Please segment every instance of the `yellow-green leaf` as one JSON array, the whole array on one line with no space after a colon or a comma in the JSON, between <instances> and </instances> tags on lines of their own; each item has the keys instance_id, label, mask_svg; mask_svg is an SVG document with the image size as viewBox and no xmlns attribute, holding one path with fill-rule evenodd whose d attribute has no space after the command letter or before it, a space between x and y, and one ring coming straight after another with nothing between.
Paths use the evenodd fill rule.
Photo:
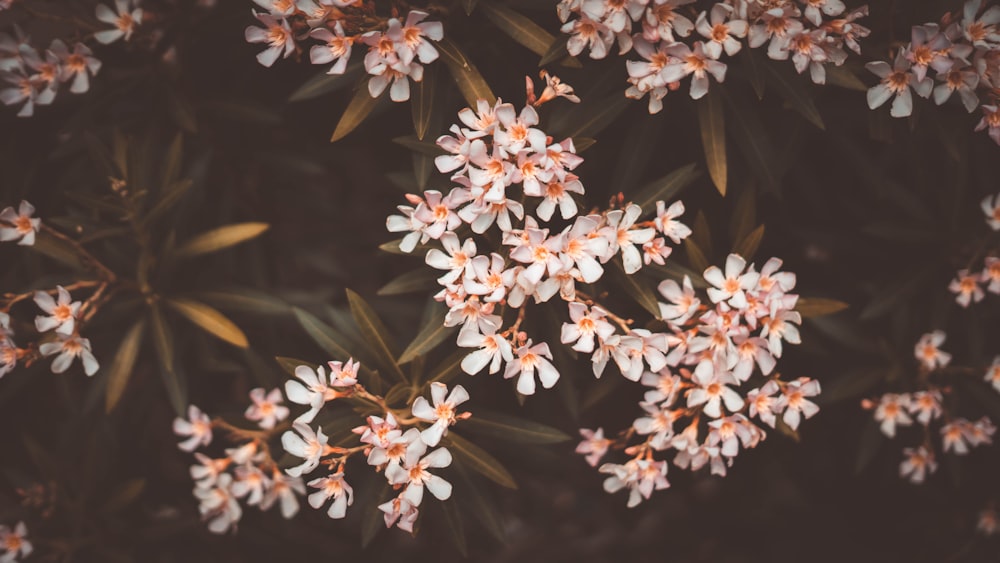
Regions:
<instances>
[{"instance_id":1,"label":"yellow-green leaf","mask_svg":"<svg viewBox=\"0 0 1000 563\"><path fill-rule=\"evenodd\" d=\"M145 327L145 319L141 318L133 324L122 340L112 363L108 371L107 382L105 389L105 411L110 412L114 409L121 397L131 376L140 351Z\"/></svg>"},{"instance_id":2,"label":"yellow-green leaf","mask_svg":"<svg viewBox=\"0 0 1000 563\"><path fill-rule=\"evenodd\" d=\"M469 419L462 422L462 426L472 432L498 439L517 443L538 444L548 444L564 442L570 440L570 436L555 428L531 421L500 413L486 411L480 408L476 408Z\"/></svg>"},{"instance_id":3,"label":"yellow-green leaf","mask_svg":"<svg viewBox=\"0 0 1000 563\"><path fill-rule=\"evenodd\" d=\"M546 55L555 40L554 36L529 18L501 4L490 2L485 2L482 7L487 16L501 30L517 42L540 56Z\"/></svg>"},{"instance_id":4,"label":"yellow-green leaf","mask_svg":"<svg viewBox=\"0 0 1000 563\"><path fill-rule=\"evenodd\" d=\"M298 308L293 308L293 312L299 323L316 344L325 352L330 355L332 359L340 361L346 361L353 355L339 343L345 339L331 327L307 312Z\"/></svg>"},{"instance_id":5,"label":"yellow-green leaf","mask_svg":"<svg viewBox=\"0 0 1000 563\"><path fill-rule=\"evenodd\" d=\"M436 44L444 61L448 67L459 88L470 107L475 108L478 100L482 99L491 105L495 103L496 98L486 81L475 66L457 46L449 38L445 38Z\"/></svg>"},{"instance_id":6,"label":"yellow-green leaf","mask_svg":"<svg viewBox=\"0 0 1000 563\"><path fill-rule=\"evenodd\" d=\"M436 77L434 65L425 68L423 79L414 85L411 106L412 118L416 135L419 140L423 140L429 127L435 103Z\"/></svg>"},{"instance_id":7,"label":"yellow-green leaf","mask_svg":"<svg viewBox=\"0 0 1000 563\"><path fill-rule=\"evenodd\" d=\"M367 84L368 80L366 76L358 86L352 98L341 117L331 137L330 141L335 142L343 138L355 129L369 116L376 106L378 102L378 98L374 98L370 95Z\"/></svg>"},{"instance_id":8,"label":"yellow-green leaf","mask_svg":"<svg viewBox=\"0 0 1000 563\"><path fill-rule=\"evenodd\" d=\"M371 347L378 361L384 369L388 371L400 381L405 381L407 379L398 365L388 330L367 302L359 294L347 288L346 293L351 312L362 334Z\"/></svg>"},{"instance_id":9,"label":"yellow-green leaf","mask_svg":"<svg viewBox=\"0 0 1000 563\"><path fill-rule=\"evenodd\" d=\"M703 147L709 173L712 180L717 189L722 196L726 196L728 171L726 149L725 121L724 110L720 95L711 89L707 95L696 103L697 107Z\"/></svg>"},{"instance_id":10,"label":"yellow-green leaf","mask_svg":"<svg viewBox=\"0 0 1000 563\"><path fill-rule=\"evenodd\" d=\"M268 223L252 222L229 225L217 228L198 235L190 239L175 250L175 255L179 257L193 257L208 254L228 248L250 240L264 233L269 227Z\"/></svg>"},{"instance_id":11,"label":"yellow-green leaf","mask_svg":"<svg viewBox=\"0 0 1000 563\"><path fill-rule=\"evenodd\" d=\"M835 313L848 308L848 304L837 300L824 298L812 298L800 297L796 304L795 310L804 318L818 317Z\"/></svg>"},{"instance_id":12,"label":"yellow-green leaf","mask_svg":"<svg viewBox=\"0 0 1000 563\"><path fill-rule=\"evenodd\" d=\"M643 209L644 213L651 213L655 211L654 205L658 201L664 201L669 205L671 199L701 176L701 172L697 170L696 164L692 163L675 170L662 177L647 184L640 189L632 201Z\"/></svg>"},{"instance_id":13,"label":"yellow-green leaf","mask_svg":"<svg viewBox=\"0 0 1000 563\"><path fill-rule=\"evenodd\" d=\"M246 336L238 326L217 310L197 301L181 298L173 298L166 301L169 306L193 323L214 336L228 343L241 348L247 348L249 344Z\"/></svg>"},{"instance_id":14,"label":"yellow-green leaf","mask_svg":"<svg viewBox=\"0 0 1000 563\"><path fill-rule=\"evenodd\" d=\"M518 489L517 485L509 471L497 460L490 454L478 446L459 436L454 431L449 431L442 441L462 464L500 485L512 489Z\"/></svg>"},{"instance_id":15,"label":"yellow-green leaf","mask_svg":"<svg viewBox=\"0 0 1000 563\"><path fill-rule=\"evenodd\" d=\"M765 225L760 225L749 233L734 249L735 253L738 254L748 261L752 260L753 257L759 247L764 235L765 229Z\"/></svg>"}]
</instances>

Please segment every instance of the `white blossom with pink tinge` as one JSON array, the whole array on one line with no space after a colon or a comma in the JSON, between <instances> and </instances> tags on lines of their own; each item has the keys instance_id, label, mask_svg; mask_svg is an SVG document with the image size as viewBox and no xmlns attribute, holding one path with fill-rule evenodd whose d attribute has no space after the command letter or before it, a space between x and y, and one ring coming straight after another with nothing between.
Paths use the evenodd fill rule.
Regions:
<instances>
[{"instance_id":1,"label":"white blossom with pink tinge","mask_svg":"<svg viewBox=\"0 0 1000 563\"><path fill-rule=\"evenodd\" d=\"M36 208L27 201L21 201L16 212L12 207L5 208L0 214L0 241L7 242L17 240L19 245L28 246L35 244L36 232L41 228L41 219L33 217Z\"/></svg>"},{"instance_id":2,"label":"white blossom with pink tinge","mask_svg":"<svg viewBox=\"0 0 1000 563\"><path fill-rule=\"evenodd\" d=\"M550 389L555 385L560 376L558 371L551 362L552 355L546 342L535 345L529 340L517 350L515 358L507 366L504 375L505 380L517 376L516 390L523 395L533 395L536 389L535 378L536 371L543 388Z\"/></svg>"},{"instance_id":3,"label":"white blossom with pink tinge","mask_svg":"<svg viewBox=\"0 0 1000 563\"><path fill-rule=\"evenodd\" d=\"M460 385L456 385L449 394L446 384L434 382L430 385L433 405L423 397L417 397L412 404L411 410L414 417L433 424L421 432L421 438L426 445L431 447L436 446L447 432L448 427L456 423L459 417L456 412L456 407L469 399L469 393Z\"/></svg>"}]
</instances>

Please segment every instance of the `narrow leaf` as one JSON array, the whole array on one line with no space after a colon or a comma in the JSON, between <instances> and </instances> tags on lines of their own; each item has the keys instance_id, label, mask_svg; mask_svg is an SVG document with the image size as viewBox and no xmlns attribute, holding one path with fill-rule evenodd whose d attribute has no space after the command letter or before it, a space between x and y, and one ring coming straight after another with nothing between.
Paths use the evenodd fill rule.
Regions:
<instances>
[{"instance_id":1,"label":"narrow leaf","mask_svg":"<svg viewBox=\"0 0 1000 563\"><path fill-rule=\"evenodd\" d=\"M223 290L197 292L191 295L201 301L206 302L222 310L259 315L284 315L290 313L290 306L285 302L262 291L241 287L228 287Z\"/></svg>"},{"instance_id":2,"label":"narrow leaf","mask_svg":"<svg viewBox=\"0 0 1000 563\"><path fill-rule=\"evenodd\" d=\"M682 190L691 184L701 176L701 172L697 170L696 164L692 163L675 170L662 177L647 184L640 189L632 201L641 207L645 213L651 213L655 211L655 203L662 200L668 204Z\"/></svg>"},{"instance_id":3,"label":"narrow leaf","mask_svg":"<svg viewBox=\"0 0 1000 563\"><path fill-rule=\"evenodd\" d=\"M626 274L620 261L615 260L613 269L618 280L624 287L627 294L647 311L651 313L654 317L659 317L659 307L656 296L653 290L641 281L641 280L636 274L630 275Z\"/></svg>"},{"instance_id":4,"label":"narrow leaf","mask_svg":"<svg viewBox=\"0 0 1000 563\"><path fill-rule=\"evenodd\" d=\"M299 102L315 98L344 88L352 84L364 72L364 65L360 60L348 65L343 74L329 74L325 71L316 75L305 82L287 98L289 102Z\"/></svg>"},{"instance_id":5,"label":"narrow leaf","mask_svg":"<svg viewBox=\"0 0 1000 563\"><path fill-rule=\"evenodd\" d=\"M717 189L722 196L726 196L728 169L726 151L726 143L724 110L720 95L713 89L701 100L696 103L703 147L709 173L712 180Z\"/></svg>"},{"instance_id":6,"label":"narrow leaf","mask_svg":"<svg viewBox=\"0 0 1000 563\"><path fill-rule=\"evenodd\" d=\"M455 352L442 361L439 365L429 372L427 379L428 382L435 382L448 383L462 372L461 367L462 360L468 355L469 351L460 349Z\"/></svg>"},{"instance_id":7,"label":"narrow leaf","mask_svg":"<svg viewBox=\"0 0 1000 563\"><path fill-rule=\"evenodd\" d=\"M433 66L429 66L425 69L423 79L414 85L412 98L410 102L414 129L418 139L423 140L426 135L432 117L435 101L436 77Z\"/></svg>"},{"instance_id":8,"label":"narrow leaf","mask_svg":"<svg viewBox=\"0 0 1000 563\"><path fill-rule=\"evenodd\" d=\"M228 343L241 348L247 348L249 344L247 338L240 328L218 311L200 302L182 298L172 298L167 300L168 305L183 316L207 332Z\"/></svg>"},{"instance_id":9,"label":"narrow leaf","mask_svg":"<svg viewBox=\"0 0 1000 563\"><path fill-rule=\"evenodd\" d=\"M764 235L765 229L765 225L760 225L752 231L738 244L734 248L735 253L740 255L748 261L752 260L760 245Z\"/></svg>"},{"instance_id":10,"label":"narrow leaf","mask_svg":"<svg viewBox=\"0 0 1000 563\"><path fill-rule=\"evenodd\" d=\"M391 295L396 295L426 291L434 288L438 285L436 281L439 276L440 272L425 268L420 269L405 273L395 278L378 290L377 294L382 296Z\"/></svg>"},{"instance_id":11,"label":"narrow leaf","mask_svg":"<svg viewBox=\"0 0 1000 563\"><path fill-rule=\"evenodd\" d=\"M406 381L407 379L398 365L394 351L394 346L390 340L388 330L367 302L359 294L347 288L346 292L352 315L359 327L362 334L371 347L381 367L392 374L400 381Z\"/></svg>"},{"instance_id":12,"label":"narrow leaf","mask_svg":"<svg viewBox=\"0 0 1000 563\"><path fill-rule=\"evenodd\" d=\"M268 223L251 222L228 225L214 229L196 236L190 239L174 251L176 256L185 258L203 255L219 251L253 239L265 232L269 227Z\"/></svg>"},{"instance_id":13,"label":"narrow leaf","mask_svg":"<svg viewBox=\"0 0 1000 563\"><path fill-rule=\"evenodd\" d=\"M511 489L517 489L517 485L510 473L490 454L478 446L459 436L454 431L449 431L442 441L454 455L460 463L502 486Z\"/></svg>"},{"instance_id":14,"label":"narrow leaf","mask_svg":"<svg viewBox=\"0 0 1000 563\"><path fill-rule=\"evenodd\" d=\"M447 327L443 325L446 314L445 308L435 304L433 315L426 323L411 343L400 356L398 363L403 364L410 362L418 356L424 355L432 350L456 331L458 327Z\"/></svg>"},{"instance_id":15,"label":"narrow leaf","mask_svg":"<svg viewBox=\"0 0 1000 563\"><path fill-rule=\"evenodd\" d=\"M486 1L482 6L487 16L494 24L518 43L541 56L546 55L556 38L543 28L529 18L501 4Z\"/></svg>"},{"instance_id":16,"label":"narrow leaf","mask_svg":"<svg viewBox=\"0 0 1000 563\"><path fill-rule=\"evenodd\" d=\"M571 437L558 429L542 424L504 414L476 408L468 420L461 422L462 427L478 434L498 439L517 443L532 444L550 444L568 441Z\"/></svg>"},{"instance_id":17,"label":"narrow leaf","mask_svg":"<svg viewBox=\"0 0 1000 563\"><path fill-rule=\"evenodd\" d=\"M800 78L791 76L787 71L778 69L776 65L769 64L763 65L769 81L788 104L808 121L821 130L825 130L824 122L813 100L806 90Z\"/></svg>"},{"instance_id":18,"label":"narrow leaf","mask_svg":"<svg viewBox=\"0 0 1000 563\"><path fill-rule=\"evenodd\" d=\"M165 321L159 303L153 303L150 309L150 318L151 332L154 344L159 360L160 371L170 402L178 416L184 416L187 408L187 396L185 386L176 369L176 362L172 331Z\"/></svg>"},{"instance_id":19,"label":"narrow leaf","mask_svg":"<svg viewBox=\"0 0 1000 563\"><path fill-rule=\"evenodd\" d=\"M822 316L832 314L848 308L848 304L837 300L822 298L812 298L800 297L796 303L795 310L804 318L809 318Z\"/></svg>"},{"instance_id":20,"label":"narrow leaf","mask_svg":"<svg viewBox=\"0 0 1000 563\"><path fill-rule=\"evenodd\" d=\"M436 44L444 61L448 67L459 88L470 107L475 108L478 100L482 99L492 105L496 101L496 97L485 80L476 67L457 46L449 38L445 38Z\"/></svg>"},{"instance_id":21,"label":"narrow leaf","mask_svg":"<svg viewBox=\"0 0 1000 563\"><path fill-rule=\"evenodd\" d=\"M121 397L133 372L134 367L140 351L145 327L145 319L141 318L133 324L122 340L108 371L107 382L105 389L105 412L109 413L114 409Z\"/></svg>"},{"instance_id":22,"label":"narrow leaf","mask_svg":"<svg viewBox=\"0 0 1000 563\"><path fill-rule=\"evenodd\" d=\"M694 241L690 237L684 240L684 244L688 259L692 267L697 271L705 271L710 265L707 259L702 251Z\"/></svg>"},{"instance_id":23,"label":"narrow leaf","mask_svg":"<svg viewBox=\"0 0 1000 563\"><path fill-rule=\"evenodd\" d=\"M341 361L345 361L353 355L339 343L347 340L331 327L309 313L299 308L293 308L293 312L299 323L316 344L333 359Z\"/></svg>"},{"instance_id":24,"label":"narrow leaf","mask_svg":"<svg viewBox=\"0 0 1000 563\"><path fill-rule=\"evenodd\" d=\"M341 117L331 137L330 142L335 142L343 138L359 126L371 113L375 108L379 99L371 97L367 85L368 80L366 76L359 84L352 98Z\"/></svg>"}]
</instances>

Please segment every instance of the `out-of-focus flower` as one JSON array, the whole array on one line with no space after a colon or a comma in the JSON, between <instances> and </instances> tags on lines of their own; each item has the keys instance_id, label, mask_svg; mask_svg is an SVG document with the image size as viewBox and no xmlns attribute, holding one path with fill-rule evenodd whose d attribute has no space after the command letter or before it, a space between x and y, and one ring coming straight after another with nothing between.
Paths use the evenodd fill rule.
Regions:
<instances>
[{"instance_id":1,"label":"out-of-focus flower","mask_svg":"<svg viewBox=\"0 0 1000 563\"><path fill-rule=\"evenodd\" d=\"M108 44L123 38L126 42L130 39L136 28L142 21L143 11L137 7L133 8L133 2L129 0L115 0L114 4L117 13L104 4L98 4L96 8L96 16L99 21L113 25L114 29L98 31L94 35L94 39L103 44Z\"/></svg>"},{"instance_id":2,"label":"out-of-focus flower","mask_svg":"<svg viewBox=\"0 0 1000 563\"><path fill-rule=\"evenodd\" d=\"M34 244L37 232L41 225L41 219L32 217L35 211L35 207L26 201L21 201L17 211L10 207L5 208L0 214L0 241L9 241L18 240L19 245L29 246Z\"/></svg>"},{"instance_id":3,"label":"out-of-focus flower","mask_svg":"<svg viewBox=\"0 0 1000 563\"><path fill-rule=\"evenodd\" d=\"M202 488L194 488L194 495L200 501L199 510L203 519L208 521L208 530L214 533L221 534L231 530L235 531L238 522L242 516L242 509L237 499L231 490L232 482L232 476L224 472L218 479L214 487L206 489Z\"/></svg>"},{"instance_id":4,"label":"out-of-focus flower","mask_svg":"<svg viewBox=\"0 0 1000 563\"><path fill-rule=\"evenodd\" d=\"M993 196L987 196L981 203L981 208L986 216L986 221L990 228L996 231L1000 229L1000 193ZM1 214L0 219L6 220ZM2 231L0 231L0 236L2 236ZM25 204L22 201L22 206Z\"/></svg>"},{"instance_id":5,"label":"out-of-focus flower","mask_svg":"<svg viewBox=\"0 0 1000 563\"><path fill-rule=\"evenodd\" d=\"M956 294L956 302L963 307L967 308L972 302L979 303L985 296L985 292L980 286L981 276L978 274L972 274L966 269L957 271L956 278L951 281L948 287L949 291Z\"/></svg>"},{"instance_id":6,"label":"out-of-focus flower","mask_svg":"<svg viewBox=\"0 0 1000 563\"><path fill-rule=\"evenodd\" d=\"M782 402L784 413L782 419L792 430L798 429L802 417L809 419L819 411L819 406L805 398L820 395L820 385L818 381L807 378L800 378L788 383L783 391Z\"/></svg>"},{"instance_id":7,"label":"out-of-focus flower","mask_svg":"<svg viewBox=\"0 0 1000 563\"><path fill-rule=\"evenodd\" d=\"M49 49L52 54L58 58L61 64L61 71L60 80L64 82L71 81L70 92L77 94L88 92L90 85L90 76L95 76L102 67L101 61L94 57L91 50L85 45L79 42L74 45L72 52L62 41L55 39Z\"/></svg>"},{"instance_id":8,"label":"out-of-focus flower","mask_svg":"<svg viewBox=\"0 0 1000 563\"><path fill-rule=\"evenodd\" d=\"M596 430L582 428L578 431L584 439L577 445L575 452L586 456L585 459L592 467L596 467L600 461L607 452L611 444L611 440L604 437L603 429L599 428Z\"/></svg>"},{"instance_id":9,"label":"out-of-focus flower","mask_svg":"<svg viewBox=\"0 0 1000 563\"><path fill-rule=\"evenodd\" d=\"M933 452L922 446L915 448L904 448L903 453L905 457L901 463L899 469L900 477L906 478L911 482L915 484L920 484L924 482L928 474L933 474L937 468L937 462L935 461Z\"/></svg>"},{"instance_id":10,"label":"out-of-focus flower","mask_svg":"<svg viewBox=\"0 0 1000 563\"><path fill-rule=\"evenodd\" d=\"M250 397L253 403L249 406L245 412L245 417L249 420L258 422L260 427L266 429L270 429L274 427L276 423L281 421L288 417L289 413L289 409L281 404L283 400L280 389L276 388L267 393L262 387L250 390Z\"/></svg>"},{"instance_id":11,"label":"out-of-focus flower","mask_svg":"<svg viewBox=\"0 0 1000 563\"><path fill-rule=\"evenodd\" d=\"M54 342L47 342L40 345L39 350L43 356L58 355L51 365L52 372L57 374L65 372L76 358L81 358L85 374L91 376L99 370L99 365L91 350L90 340L76 335L70 336L59 335L59 339Z\"/></svg>"},{"instance_id":12,"label":"out-of-focus flower","mask_svg":"<svg viewBox=\"0 0 1000 563\"><path fill-rule=\"evenodd\" d=\"M925 369L931 370L947 366L951 360L951 354L943 351L939 348L944 342L946 338L946 334L940 330L936 330L932 332L923 335L915 346L915 356Z\"/></svg>"},{"instance_id":13,"label":"out-of-focus flower","mask_svg":"<svg viewBox=\"0 0 1000 563\"><path fill-rule=\"evenodd\" d=\"M179 417L173 421L173 430L176 435L189 438L177 445L180 449L187 452L191 452L201 446L206 446L210 444L212 440L212 430L211 419L198 408L194 405L189 405L186 420Z\"/></svg>"},{"instance_id":14,"label":"out-of-focus flower","mask_svg":"<svg viewBox=\"0 0 1000 563\"><path fill-rule=\"evenodd\" d=\"M1000 356L996 356L993 360L992 364L987 368L984 380L992 385L996 391L1000 392Z\"/></svg>"},{"instance_id":15,"label":"out-of-focus flower","mask_svg":"<svg viewBox=\"0 0 1000 563\"><path fill-rule=\"evenodd\" d=\"M301 479L287 476L276 470L271 474L271 486L265 491L264 496L260 503L261 510L269 510L276 502L280 503L280 511L283 518L290 519L298 512L299 508L298 496L306 493L305 487Z\"/></svg>"},{"instance_id":16,"label":"out-of-focus flower","mask_svg":"<svg viewBox=\"0 0 1000 563\"><path fill-rule=\"evenodd\" d=\"M977 520L976 530L986 536L990 536L995 535L1000 528L1000 522L996 510L992 508L987 508L980 511Z\"/></svg>"},{"instance_id":17,"label":"out-of-focus flower","mask_svg":"<svg viewBox=\"0 0 1000 563\"><path fill-rule=\"evenodd\" d=\"M58 333L66 336L73 334L75 327L75 319L82 305L79 301L73 302L69 292L61 286L57 286L58 297L55 301L49 293L41 291L35 291L34 301L47 316L36 316L35 321L36 329L40 332L45 332L53 329Z\"/></svg>"},{"instance_id":18,"label":"out-of-focus flower","mask_svg":"<svg viewBox=\"0 0 1000 563\"><path fill-rule=\"evenodd\" d=\"M4 525L0 525L0 549L4 550L0 557L0 562L5 563L13 563L19 559L23 559L29 556L33 551L33 544L27 539L28 531L26 525L22 522L18 522L12 529Z\"/></svg>"},{"instance_id":19,"label":"out-of-focus flower","mask_svg":"<svg viewBox=\"0 0 1000 563\"><path fill-rule=\"evenodd\" d=\"M908 426L912 424L912 420L907 413L906 409L909 405L909 396L889 393L882 395L874 414L875 421L880 422L880 429L886 436L891 438L895 436L897 426Z\"/></svg>"}]
</instances>

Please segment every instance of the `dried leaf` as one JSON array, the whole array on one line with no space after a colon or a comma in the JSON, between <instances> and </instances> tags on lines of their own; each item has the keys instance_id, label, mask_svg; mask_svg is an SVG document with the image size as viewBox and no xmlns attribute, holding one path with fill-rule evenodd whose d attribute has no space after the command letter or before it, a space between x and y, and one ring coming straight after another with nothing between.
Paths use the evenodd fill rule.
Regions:
<instances>
[{"instance_id":1,"label":"dried leaf","mask_svg":"<svg viewBox=\"0 0 1000 563\"><path fill-rule=\"evenodd\" d=\"M140 318L127 332L121 342L108 371L105 392L105 412L109 413L114 409L121 397L130 379L141 348L145 326L145 319Z\"/></svg>"},{"instance_id":2,"label":"dried leaf","mask_svg":"<svg viewBox=\"0 0 1000 563\"><path fill-rule=\"evenodd\" d=\"M182 298L172 298L165 301L169 306L186 318L207 332L228 343L241 348L247 348L249 344L246 336L238 326L218 311L200 302Z\"/></svg>"},{"instance_id":3,"label":"dried leaf","mask_svg":"<svg viewBox=\"0 0 1000 563\"><path fill-rule=\"evenodd\" d=\"M256 238L269 229L269 223L249 222L229 225L217 228L193 237L174 251L176 257L186 258L208 254L222 250Z\"/></svg>"},{"instance_id":4,"label":"dried leaf","mask_svg":"<svg viewBox=\"0 0 1000 563\"><path fill-rule=\"evenodd\" d=\"M696 103L703 147L709 173L712 180L717 189L722 196L726 196L728 170L726 152L725 117L721 96L715 90L711 90L704 98Z\"/></svg>"}]
</instances>

